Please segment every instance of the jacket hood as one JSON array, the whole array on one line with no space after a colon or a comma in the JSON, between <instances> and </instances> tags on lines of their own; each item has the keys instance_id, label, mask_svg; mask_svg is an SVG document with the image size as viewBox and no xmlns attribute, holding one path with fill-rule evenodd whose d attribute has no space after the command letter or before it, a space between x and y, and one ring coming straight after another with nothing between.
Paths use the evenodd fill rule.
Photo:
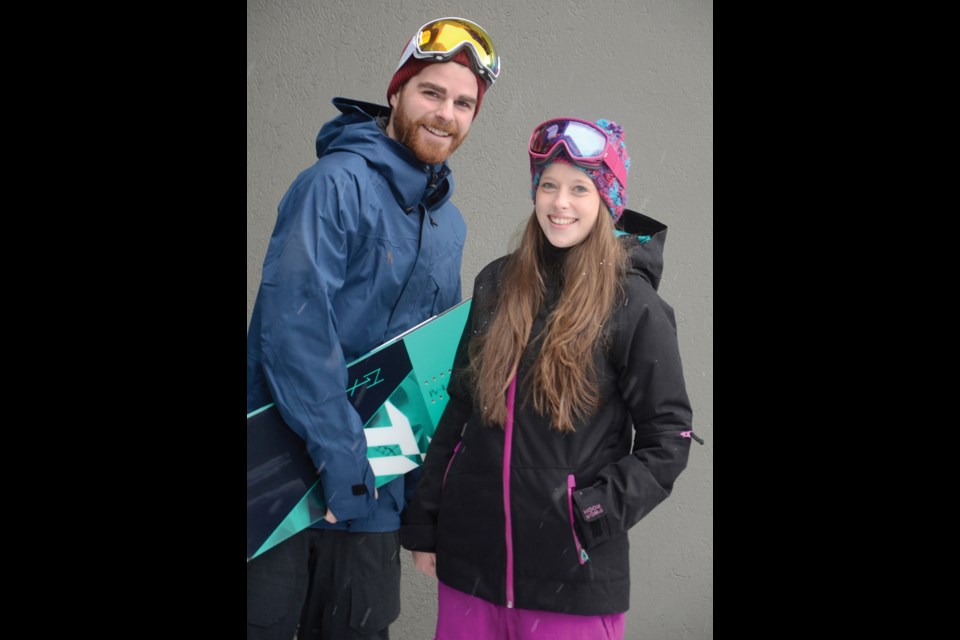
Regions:
<instances>
[{"instance_id":1,"label":"jacket hood","mask_svg":"<svg viewBox=\"0 0 960 640\"><path fill-rule=\"evenodd\" d=\"M405 210L409 211L423 199L429 183L435 185L435 193L431 194L430 203L431 208L440 206L450 198L453 192L453 181L446 163L433 165L419 161L409 148L386 135L377 122L378 118L389 118L391 111L389 107L337 97L331 101L341 114L323 125L316 139L317 158L336 152L347 152L359 155L377 172L384 176L397 200Z\"/></svg>"},{"instance_id":2,"label":"jacket hood","mask_svg":"<svg viewBox=\"0 0 960 640\"><path fill-rule=\"evenodd\" d=\"M617 233L621 241L627 248L629 264L627 272L637 274L649 282L656 291L660 282L663 270L663 253L667 231L666 225L641 213L626 208L617 225Z\"/></svg>"}]
</instances>

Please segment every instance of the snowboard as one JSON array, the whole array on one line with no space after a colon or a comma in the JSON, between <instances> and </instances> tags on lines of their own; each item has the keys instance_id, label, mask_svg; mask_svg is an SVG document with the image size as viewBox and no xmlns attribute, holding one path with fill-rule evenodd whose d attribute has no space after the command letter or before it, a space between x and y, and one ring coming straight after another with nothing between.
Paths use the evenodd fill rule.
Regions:
<instances>
[{"instance_id":1,"label":"snowboard","mask_svg":"<svg viewBox=\"0 0 960 640\"><path fill-rule=\"evenodd\" d=\"M349 385L345 392L364 424L368 456L378 487L420 466L448 399L446 389L456 351L469 312L470 298L388 341L347 365ZM323 518L326 511L322 488L303 439L285 424L276 406L269 404L247 414L247 562Z\"/></svg>"}]
</instances>

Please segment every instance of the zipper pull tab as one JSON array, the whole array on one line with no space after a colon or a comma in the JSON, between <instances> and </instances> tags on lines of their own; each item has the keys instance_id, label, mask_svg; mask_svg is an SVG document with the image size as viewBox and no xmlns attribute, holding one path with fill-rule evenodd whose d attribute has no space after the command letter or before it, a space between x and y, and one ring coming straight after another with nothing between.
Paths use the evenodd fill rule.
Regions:
<instances>
[{"instance_id":1,"label":"zipper pull tab","mask_svg":"<svg viewBox=\"0 0 960 640\"><path fill-rule=\"evenodd\" d=\"M700 445L704 445L704 440L699 437L691 430L687 431L680 432L680 437L691 438L698 442Z\"/></svg>"}]
</instances>

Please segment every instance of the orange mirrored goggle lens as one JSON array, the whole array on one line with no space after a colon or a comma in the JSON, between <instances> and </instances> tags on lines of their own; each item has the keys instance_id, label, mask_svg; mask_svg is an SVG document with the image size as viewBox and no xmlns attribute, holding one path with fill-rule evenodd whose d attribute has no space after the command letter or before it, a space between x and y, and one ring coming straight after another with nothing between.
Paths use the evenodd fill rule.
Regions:
<instances>
[{"instance_id":1,"label":"orange mirrored goggle lens","mask_svg":"<svg viewBox=\"0 0 960 640\"><path fill-rule=\"evenodd\" d=\"M417 40L418 54L436 54L441 55L454 53L468 44L477 61L491 76L491 81L499 76L500 61L489 36L479 25L462 19L446 18L429 23L421 28Z\"/></svg>"}]
</instances>

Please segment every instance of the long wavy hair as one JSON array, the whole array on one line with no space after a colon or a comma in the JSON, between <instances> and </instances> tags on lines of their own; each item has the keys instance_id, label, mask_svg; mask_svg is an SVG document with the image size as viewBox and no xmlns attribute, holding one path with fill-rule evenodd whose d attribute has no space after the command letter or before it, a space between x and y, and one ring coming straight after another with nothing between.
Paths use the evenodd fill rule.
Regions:
<instances>
[{"instance_id":1,"label":"long wavy hair","mask_svg":"<svg viewBox=\"0 0 960 640\"><path fill-rule=\"evenodd\" d=\"M469 345L470 363L469 374L475 389L475 402L486 422L503 427L507 418L504 396L529 340L538 344L535 361L525 381L529 381L533 406L537 413L549 418L551 426L561 432L575 431L574 422L587 417L596 410L600 398L593 352L603 340L604 326L616 302L627 260L625 250L615 237L613 221L602 201L596 225L586 239L566 252L561 278L561 293L557 305L548 316L542 333L531 338L531 329L545 298L544 247L547 241L534 212L529 219L517 249L508 256L493 316L487 331L474 337Z\"/></svg>"}]
</instances>

